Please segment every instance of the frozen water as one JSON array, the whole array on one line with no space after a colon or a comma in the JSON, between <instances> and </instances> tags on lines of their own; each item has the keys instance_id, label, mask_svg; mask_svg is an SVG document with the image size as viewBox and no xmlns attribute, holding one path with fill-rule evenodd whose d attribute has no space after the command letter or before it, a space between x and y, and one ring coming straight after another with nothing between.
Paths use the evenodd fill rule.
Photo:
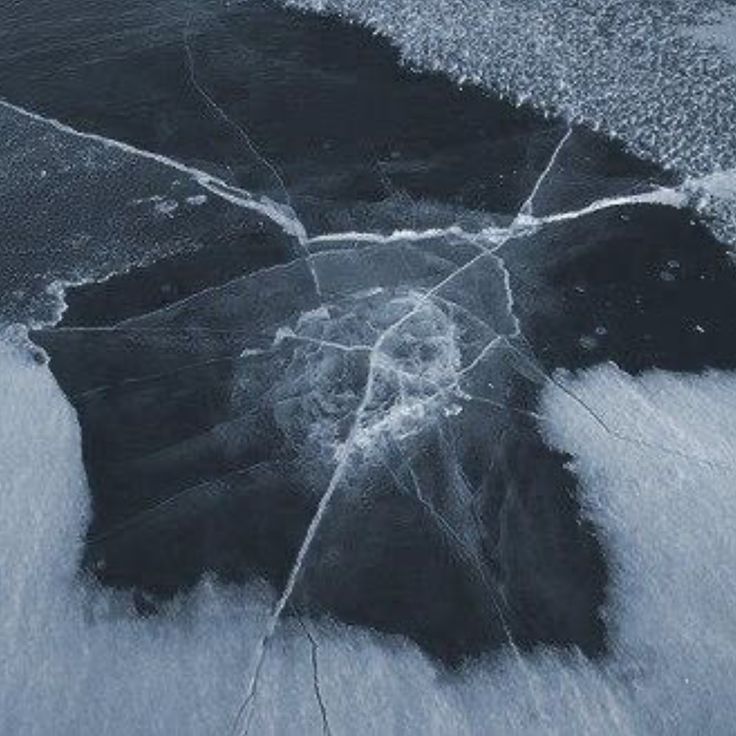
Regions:
<instances>
[{"instance_id":1,"label":"frozen water","mask_svg":"<svg viewBox=\"0 0 736 736\"><path fill-rule=\"evenodd\" d=\"M383 548L391 537L391 517L408 508L431 549L447 550L467 580L449 597L466 608L462 635L503 644L511 640L579 642L588 652L596 647L598 582L585 581L595 551L576 546L587 532L564 526L547 536L535 534L514 491L480 512L505 519L491 535L499 562L488 562L475 494L488 494L508 463L516 474L530 451L507 446L510 416L537 417L534 405L514 404L518 374L543 385L543 371L512 342L521 336L513 278L506 262L536 264L547 231L638 208L686 206L692 195L686 187L661 187L601 198L576 209L555 211L539 206L551 177L573 134L565 133L511 224L466 231L459 227L418 231L407 228L385 235L369 232L328 233L307 237L294 217L276 205L267 205L172 160L124 146L124 152L184 174L237 209L264 215L291 240L276 263L178 299L176 294L158 309L142 302L133 314L93 328L72 324L36 335L55 354L54 367L88 428L84 439L88 474L97 493L125 489L123 508L99 514L90 544L95 548L134 529L126 544L143 550L178 549L179 523L206 522L221 497L240 498L249 486L275 492L298 477L308 522L271 565L269 577L281 583L278 601L259 604L257 616L239 624L244 644L228 703L219 703L230 719L245 697L252 695L246 715L251 728L278 729L267 717L269 698L283 698L274 677L291 655L281 653L293 636L304 645L302 628L289 616L293 608L328 608L344 618L408 633L429 649L433 631L400 628L375 605L370 587L359 596L345 584L377 549L367 534L363 553L350 542L383 489L390 489L391 511L374 518ZM503 718L521 733L539 719L554 726L553 696L545 688L557 681L559 654L537 654L538 661L512 648L508 661L523 696L535 705L531 712L503 711ZM639 719L636 707L622 703L619 709L596 705L596 698L628 697L618 680L609 681L607 665L591 665L581 653L561 670L563 679L592 670L604 685L576 719ZM195 616L197 598L165 604L142 597L98 593L93 607L116 611L121 622L132 605L139 614L160 607L159 629L145 620L136 625L164 631L181 616ZM92 560L101 578L126 583L125 557L114 544ZM491 444L501 448L478 487L466 476ZM531 497L533 523L549 524L558 498ZM539 475L558 472L533 448ZM525 610L549 610L552 630ZM322 653L324 627L310 623L312 637ZM257 506L232 516L264 522ZM528 316L539 298L525 294L519 305ZM407 597L406 610L424 610L429 602ZM448 572L434 560L425 561L441 581ZM148 573L169 575L167 566L147 564ZM562 537L573 543L561 550L549 544ZM330 679L320 655L320 684ZM215 571L228 580L228 561ZM171 586L165 578L142 588ZM315 650L307 636L308 665ZM266 531L270 545L281 538Z\"/></svg>"},{"instance_id":2,"label":"frozen water","mask_svg":"<svg viewBox=\"0 0 736 736\"><path fill-rule=\"evenodd\" d=\"M736 559L732 530L736 517L732 494L736 381L731 374L713 372L692 378L657 371L634 379L612 366L602 366L576 376L561 375L548 385L541 407L541 423L551 443L572 456L573 470L582 479L585 512L602 529L614 572L606 611L613 636L611 654L595 664L578 654L511 652L446 678L408 644L324 622L308 624L316 650L297 623L284 623L264 668L252 732L267 734L314 733L323 727L315 693L314 662L331 732L464 734L503 733L730 733L736 656L731 612L736 594L729 582ZM88 505L77 422L46 367L29 360L25 351L5 345L0 356L3 410L0 414L3 547L1 724L5 733L149 734L225 732L242 696L247 662L268 610L268 595L205 583L186 599L173 602L163 618L129 620L123 600L75 574Z\"/></svg>"},{"instance_id":3,"label":"frozen water","mask_svg":"<svg viewBox=\"0 0 736 736\"><path fill-rule=\"evenodd\" d=\"M674 2L666 14L651 5L301 2L321 10L349 11L397 40L408 58L605 128L636 150L679 170L683 184L661 176L610 180L591 166L578 128L550 135L500 212L475 212L396 190L390 173L412 178L431 159L402 160L399 151L376 163L388 205L362 203L368 215L323 217L313 200L310 231L291 206L281 166L264 157L246 126L212 91L206 42L187 33L180 51L196 104L234 134L247 163L268 178L270 197L252 193L227 167L180 160L4 104L4 320L54 322L61 317L66 284L111 277L71 295L65 320L34 334L53 360L8 331L0 344L0 732L49 733L730 733L736 508L727 490L733 485L734 374L645 372L634 376L608 362L611 355L633 373L657 364L681 370L734 364L728 306L734 275L683 209L718 212L725 233L733 191L730 128L714 112L730 111L731 62L719 50L718 7L703 27L703 2ZM559 364L596 366L580 373L547 372ZM32 195L41 205L24 224Z\"/></svg>"},{"instance_id":4,"label":"frozen water","mask_svg":"<svg viewBox=\"0 0 736 736\"><path fill-rule=\"evenodd\" d=\"M0 180L4 195L0 204L0 223L3 233L0 273L2 324L18 321L40 323L57 321L64 285L95 280L181 252L196 250L221 239L223 234L244 226L251 213L273 223L296 240L305 236L297 219L285 208L229 184L218 176L135 147L92 134L79 132L0 100L1 161ZM190 199L201 206L179 207ZM25 203L31 197L36 206L27 210ZM213 197L202 201L203 191Z\"/></svg>"},{"instance_id":5,"label":"frozen water","mask_svg":"<svg viewBox=\"0 0 736 736\"><path fill-rule=\"evenodd\" d=\"M448 0L405 2L362 0L289 0L288 5L324 12L333 12L358 21L389 37L400 49L407 63L449 74L460 82L484 86L568 119L586 123L624 141L632 151L692 178L736 168L734 129L736 81L732 44L723 42L732 23L732 5L727 1L681 0L667 3L591 0L576 3ZM736 236L736 204L730 199L712 201L710 211L716 218L717 231L726 239Z\"/></svg>"}]
</instances>

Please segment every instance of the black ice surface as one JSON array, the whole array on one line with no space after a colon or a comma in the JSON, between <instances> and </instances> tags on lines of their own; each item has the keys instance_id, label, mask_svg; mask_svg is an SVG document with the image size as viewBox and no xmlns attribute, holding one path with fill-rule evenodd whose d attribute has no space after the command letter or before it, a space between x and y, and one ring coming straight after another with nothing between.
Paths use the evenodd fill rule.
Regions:
<instances>
[{"instance_id":1,"label":"black ice surface","mask_svg":"<svg viewBox=\"0 0 736 736\"><path fill-rule=\"evenodd\" d=\"M83 565L105 584L131 590L139 615L155 615L165 599L194 585L206 572L236 583L261 576L283 589L321 498L335 486L291 598L292 609L408 635L435 656L451 664L504 643L575 645L592 655L605 650L605 633L600 613L608 579L602 547L578 506L576 484L562 457L546 448L540 437L535 401L555 369L583 367L611 359L630 372L653 367L681 370L735 366L734 281L721 248L684 212L654 205L606 210L511 239L485 255L456 232L379 241L350 236L305 245L256 214L202 248L67 293L68 310L58 326L33 333L51 357L51 368L79 415L94 511ZM13 101L74 125L188 162L293 207L310 233L463 227L467 231L510 224L547 164L566 128L471 89L460 90L440 77L406 70L388 45L353 27L254 2L218 11L200 7L189 16L162 3L127 4L128 33L103 34L113 21L91 12L64 35L15 52L0 74L2 93ZM537 213L573 210L614 193L641 191L669 177L583 130L575 130L534 202Z\"/></svg>"}]
</instances>

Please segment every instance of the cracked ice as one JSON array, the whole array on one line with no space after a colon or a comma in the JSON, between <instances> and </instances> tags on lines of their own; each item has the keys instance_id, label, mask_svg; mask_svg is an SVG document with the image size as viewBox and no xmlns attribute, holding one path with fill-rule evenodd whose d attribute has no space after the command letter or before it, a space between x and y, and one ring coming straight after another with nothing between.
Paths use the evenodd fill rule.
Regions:
<instances>
[{"instance_id":1,"label":"cracked ice","mask_svg":"<svg viewBox=\"0 0 736 736\"><path fill-rule=\"evenodd\" d=\"M523 500L510 480L490 510L483 507L488 488L509 463L523 469L529 455L513 455L518 420L534 436L538 427L563 453L572 447L589 485L585 502L606 505L597 494L601 474L609 486L623 485L614 463L592 455L577 427L614 458L630 449L649 468L677 459L692 473L733 474L727 451L692 446L666 421L663 436L622 416L613 402L642 384L653 416L661 416L660 377L628 380L610 366L582 378L548 371L535 356L518 302L529 301L516 253L588 218L629 213L632 209L702 207L703 192L723 192L725 174L599 198L572 208L553 211L537 206L576 132L566 129L518 211L483 226L422 227L413 218L390 232L354 229L307 232L276 164L263 157L247 130L226 112L198 75L196 50L183 34L190 83L208 111L235 130L244 147L275 180L284 202L259 195L195 166L96 134L83 132L3 101L2 107L56 132L166 170L189 182L185 202L203 204L213 198L232 210L258 215L285 238L287 257L157 307L98 326L64 324L38 333L39 343L77 339L113 377L66 390L81 416L86 452L104 460L88 472L97 488L116 487L123 467L152 495L92 529L87 564L104 576L116 564L117 542L132 532L133 546L161 521L206 516L217 502L239 500L243 483L283 502L296 519L288 537L276 537L286 559L263 573L277 592L267 611L263 606L218 654L228 681L212 720L220 731L240 704L233 728L238 734L262 728L283 653L274 645L306 639L309 666L298 670L297 681L309 681L316 711L307 720L329 734L349 729L353 706L339 689L339 649L319 615L325 611L339 619L346 603L329 586L348 586L340 576L372 541L362 509L391 504L379 521L388 527L399 512L458 563L467 579L458 596L486 628L476 634L484 648L500 648L511 705L501 699L490 718L503 732L528 732L529 721L551 733L564 726L581 733L595 729L637 732L650 715L651 703L638 703L627 686L627 640L616 640L612 659L599 666L582 654L563 662L528 657L525 646L552 641L586 648L568 631L539 631L519 612L531 594L533 611L543 608L546 579L529 593L518 543L527 531L518 520ZM90 652L104 650L115 636L102 628L91 635L80 625L71 632ZM128 376L116 362L120 340L140 351L138 372ZM254 536L267 515L257 503L232 514L260 518L248 531ZM452 692L445 706L460 724L463 698ZM617 600L618 610L646 629L652 622ZM345 620L392 631L385 619L367 622L348 609ZM570 609L598 611L595 592L579 606L570 593ZM133 681L138 657L121 654L127 681ZM192 658L210 665L208 632ZM165 442L144 444L160 425L173 428ZM654 666L666 668L669 643L662 636ZM597 521L610 535L631 533L607 518ZM214 557L225 580L239 562ZM183 418L165 404L171 395L192 413ZM143 617L157 604L142 596L135 603ZM704 393L719 389L717 376L699 382ZM414 732L443 733L443 724L432 722ZM240 600L223 614L242 621ZM404 630L429 650L432 637ZM171 484L163 501L152 478ZM174 637L173 649L191 655L188 644ZM620 570L641 574L624 554ZM197 434L178 433L193 417ZM562 680L563 699L547 685ZM582 613L578 628L596 628ZM468 734L489 726L472 721ZM687 670L674 657L677 676ZM62 277L59 292L75 281ZM558 461L548 472L565 474Z\"/></svg>"}]
</instances>

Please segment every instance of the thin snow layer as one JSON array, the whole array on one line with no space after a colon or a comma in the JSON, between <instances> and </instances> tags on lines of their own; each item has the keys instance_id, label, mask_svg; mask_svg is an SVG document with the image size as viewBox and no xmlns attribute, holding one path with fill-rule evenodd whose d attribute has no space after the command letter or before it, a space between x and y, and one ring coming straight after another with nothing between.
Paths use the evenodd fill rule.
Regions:
<instances>
[{"instance_id":1,"label":"thin snow layer","mask_svg":"<svg viewBox=\"0 0 736 736\"><path fill-rule=\"evenodd\" d=\"M543 406L550 443L573 456L572 469L582 482L584 507L604 533L613 573L609 610L614 656L612 671L629 680L629 694L651 730L661 733L733 733L736 696L732 685L736 674L736 622L733 615L736 593L733 571L736 561L736 432L736 375L715 372L687 376L654 371L635 379L609 364L575 377L559 376L559 386L547 391Z\"/></svg>"},{"instance_id":2,"label":"thin snow layer","mask_svg":"<svg viewBox=\"0 0 736 736\"><path fill-rule=\"evenodd\" d=\"M0 732L7 735L198 734L224 733L241 689L241 673L264 606L257 596L244 597L205 585L183 606L174 608L167 619L156 621L135 620L114 595L98 593L76 577L89 503L80 448L80 432L75 416L46 367L40 366L14 347L2 346L0 350L0 491L2 502L0 517L0 557L2 569L0 604ZM295 656L293 670L286 674L284 688L292 680L310 681L306 668ZM292 716L309 727L309 713L299 714L300 703L312 704L308 699L294 699ZM276 715L272 725L274 734L284 727Z\"/></svg>"},{"instance_id":3,"label":"thin snow layer","mask_svg":"<svg viewBox=\"0 0 736 736\"><path fill-rule=\"evenodd\" d=\"M252 733L461 734L732 733L735 702L732 685L736 667L734 618L736 549L735 440L736 375L717 373L689 377L655 372L634 379L612 366L602 366L575 377L559 375L546 391L541 407L549 442L573 456L572 467L582 481L585 508L606 539L613 572L609 609L613 653L600 663L590 663L578 654L543 651L530 655L510 650L454 676L441 674L419 651L400 640L326 622L284 622L273 642L260 684ZM250 658L272 602L263 590L234 591L209 581L158 618L134 618L125 595L96 590L76 572L89 505L76 418L46 367L32 360L25 349L0 345L0 539L0 627L0 731L4 734L193 734L228 733L243 696Z\"/></svg>"},{"instance_id":4,"label":"thin snow layer","mask_svg":"<svg viewBox=\"0 0 736 736\"><path fill-rule=\"evenodd\" d=\"M736 168L736 63L732 45L720 42L733 25L733 4L727 0L673 0L669 2L641 2L637 0L578 0L574 2L531 0L283 0L289 5L319 12L332 12L363 23L390 38L400 49L406 61L420 67L444 72L461 82L480 85L549 112L602 129L625 142L632 152L693 178ZM719 235L728 238L736 237L736 205L730 200L710 202Z\"/></svg>"}]
</instances>

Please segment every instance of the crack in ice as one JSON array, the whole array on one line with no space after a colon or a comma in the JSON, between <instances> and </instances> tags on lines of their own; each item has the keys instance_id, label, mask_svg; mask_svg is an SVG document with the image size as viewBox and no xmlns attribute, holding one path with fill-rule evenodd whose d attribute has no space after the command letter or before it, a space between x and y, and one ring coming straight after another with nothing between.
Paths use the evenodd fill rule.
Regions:
<instances>
[{"instance_id":1,"label":"crack in ice","mask_svg":"<svg viewBox=\"0 0 736 736\"><path fill-rule=\"evenodd\" d=\"M455 392L458 398L483 403L505 411L516 410L499 402L465 393L460 387L459 380L503 344L518 351L508 339L521 336L520 324L514 313L510 273L498 252L510 241L533 234L544 226L576 220L601 211L637 205L660 205L683 209L694 201L693 184L686 182L676 187L660 187L641 193L602 198L579 209L537 216L533 212L536 197L557 163L560 154L573 132L569 128L508 228L488 227L471 234L456 224L447 228L399 229L388 235L371 232L334 232L308 236L305 227L293 210L263 196L259 197L218 177L165 156L93 133L79 131L61 122L24 109L1 99L0 106L66 134L160 164L185 175L202 188L221 200L264 216L298 241L313 277L317 294L321 291L308 246L334 242L367 242L382 245L403 241L416 242L440 238L455 237L476 246L481 251L421 295L413 308L386 328L371 346L352 346L285 333L280 338L312 342L326 348L364 352L370 357L366 384L336 466L304 537L286 583L253 654L253 665L245 696L233 724L233 732L247 733L254 713L258 687L268 648L285 608L289 605L314 540L333 498L343 481L364 430L363 423L374 395L375 383L380 372L402 370L380 353L390 336L394 334L435 297L444 286L486 258L492 258L502 271L509 311L515 327L510 335L495 335L472 361L458 372L455 382L444 386L435 383L438 393ZM627 436L612 428L583 400L554 378L535 366L545 379L569 395L608 433L619 440L669 453L685 459L715 467L721 464ZM252 152L262 160L243 128L232 121L201 85L197 78L191 49L186 35L185 42L192 85L218 115L237 128ZM502 613L498 612L510 646L517 655L520 666L527 670ZM315 679L324 728L329 729L326 711ZM529 672L527 679L532 701L538 703L535 684ZM425 376L406 372L411 381L428 380ZM536 419L546 419L534 412L518 409ZM422 503L422 495L418 486L418 500ZM544 710L537 706L540 716Z\"/></svg>"},{"instance_id":2,"label":"crack in ice","mask_svg":"<svg viewBox=\"0 0 736 736\"><path fill-rule=\"evenodd\" d=\"M377 339L369 353L369 367L363 396L356 410L353 422L342 448L338 463L307 530L283 590L272 613L267 626L256 647L252 673L244 700L234 719L233 732L247 734L255 711L255 701L261 673L265 660L268 646L274 635L284 609L289 604L312 545L331 502L347 471L349 462L360 438L363 418L372 399L374 385L380 364L380 351L390 336L415 315L433 296L459 276L486 258L492 258L501 266L510 310L513 314L513 300L508 272L502 259L492 251L481 247L481 252L458 267L421 296L413 308L386 328ZM516 653L520 666L526 669L503 613L493 595L490 595L512 650ZM500 249L508 240L518 236L518 228L512 223L501 238L494 237L495 250ZM568 133L554 151L552 159L537 183L537 188L552 169L562 146L569 136ZM536 697L530 675L527 676L530 693L539 713L543 712ZM496 343L491 341L481 354L485 356ZM515 318L514 335L519 334L520 324Z\"/></svg>"},{"instance_id":3,"label":"crack in ice","mask_svg":"<svg viewBox=\"0 0 736 736\"><path fill-rule=\"evenodd\" d=\"M231 117L216 101L199 80L196 73L194 56L189 38L191 19L190 14L183 36L183 41L187 58L190 81L193 87L211 109L233 129L245 144L248 149L272 174L282 191L289 211L293 213L293 221L299 223L297 238L299 245L303 252L305 262L310 272L314 287L317 295L321 300L322 294L321 286L307 246L307 235L306 230L293 210L291 197L282 175L276 166L263 155L255 145L251 137L242 125Z\"/></svg>"},{"instance_id":4,"label":"crack in ice","mask_svg":"<svg viewBox=\"0 0 736 736\"><path fill-rule=\"evenodd\" d=\"M691 203L691 195L688 191L686 185L673 188L665 187L659 187L643 193L604 198L596 201L578 210L569 211L538 217L531 217L529 223L544 225L575 220L604 210L641 205L654 205L667 206L677 209L683 209Z\"/></svg>"},{"instance_id":5,"label":"crack in ice","mask_svg":"<svg viewBox=\"0 0 736 736\"><path fill-rule=\"evenodd\" d=\"M564 135L557 145L545 168L537 180L530 194L521 207L516 219L533 218L533 205L539 191L554 168L560 154L565 145L573 134L573 128L569 127Z\"/></svg>"},{"instance_id":6,"label":"crack in ice","mask_svg":"<svg viewBox=\"0 0 736 736\"><path fill-rule=\"evenodd\" d=\"M283 611L289 603L300 576L313 542L318 532L325 514L348 469L352 454L359 445L363 419L373 398L374 387L381 364L381 350L390 337L413 316L440 290L483 259L491 257L498 261L498 257L483 251L457 268L426 292L422 294L413 308L386 328L377 339L369 353L369 365L366 385L360 402L356 410L353 422L342 448L339 460L305 535L285 586L270 617L269 623L256 648L252 675L248 685L245 698L235 718L232 732L247 734L250 727L258 685L268 646L275 632Z\"/></svg>"},{"instance_id":7,"label":"crack in ice","mask_svg":"<svg viewBox=\"0 0 736 736\"><path fill-rule=\"evenodd\" d=\"M344 352L349 353L354 352L371 353L373 346L361 344L355 345L350 345L333 341L320 339L302 335L295 333L290 329L280 329L277 333L274 342L274 347L285 341L290 341L301 342Z\"/></svg>"},{"instance_id":8,"label":"crack in ice","mask_svg":"<svg viewBox=\"0 0 736 736\"><path fill-rule=\"evenodd\" d=\"M291 198L282 175L275 165L270 161L258 150L251 137L242 125L233 119L216 101L199 80L196 72L194 55L190 41L192 16L190 14L182 37L187 60L190 81L193 87L211 109L229 126L233 129L256 159L268 169L282 190L287 205L291 208Z\"/></svg>"},{"instance_id":9,"label":"crack in ice","mask_svg":"<svg viewBox=\"0 0 736 736\"><path fill-rule=\"evenodd\" d=\"M29 119L50 126L55 130L78 139L90 141L135 157L151 161L176 171L185 175L197 184L217 197L239 207L257 212L281 227L284 232L295 237L302 243L306 239L306 232L302 224L292 211L287 211L283 206L264 196L257 198L248 191L228 183L216 176L167 156L146 150L124 142L95 133L79 130L56 119L31 111L0 98L0 107L4 108Z\"/></svg>"}]
</instances>

